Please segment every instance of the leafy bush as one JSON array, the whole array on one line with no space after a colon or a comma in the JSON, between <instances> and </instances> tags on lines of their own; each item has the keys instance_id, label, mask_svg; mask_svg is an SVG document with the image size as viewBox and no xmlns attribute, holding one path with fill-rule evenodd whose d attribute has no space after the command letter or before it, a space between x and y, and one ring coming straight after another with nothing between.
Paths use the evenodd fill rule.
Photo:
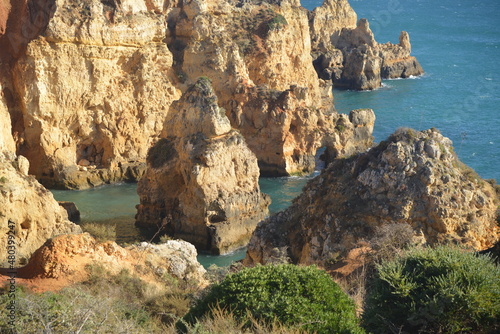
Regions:
<instances>
[{"instance_id":1,"label":"leafy bush","mask_svg":"<svg viewBox=\"0 0 500 334\"><path fill-rule=\"evenodd\" d=\"M200 318L213 316L213 310L220 308L233 314L236 320L244 322L247 328L251 325L249 317L260 323L271 324L278 322L284 325L299 328L308 331L320 333L363 333L355 316L355 307L353 302L332 280L328 274L314 267L301 267L283 264L274 266L259 266L252 268L247 268L228 276L219 284L212 287L205 297L201 298L184 318L185 323L193 325ZM179 328L184 326L179 322Z\"/></svg>"},{"instance_id":2,"label":"leafy bush","mask_svg":"<svg viewBox=\"0 0 500 334\"><path fill-rule=\"evenodd\" d=\"M435 249L414 249L393 260L383 262L377 266L377 272L367 300L363 320L367 329L375 333L497 333L500 329L500 267L493 262L491 257L467 252L458 248L441 246Z\"/></svg>"}]
</instances>

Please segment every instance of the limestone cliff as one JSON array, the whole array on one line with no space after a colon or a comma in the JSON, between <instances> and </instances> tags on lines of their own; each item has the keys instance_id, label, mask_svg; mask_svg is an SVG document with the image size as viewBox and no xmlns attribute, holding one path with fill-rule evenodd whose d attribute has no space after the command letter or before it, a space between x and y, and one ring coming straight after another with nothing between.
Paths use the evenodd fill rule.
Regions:
<instances>
[{"instance_id":1,"label":"limestone cliff","mask_svg":"<svg viewBox=\"0 0 500 334\"><path fill-rule=\"evenodd\" d=\"M0 249L5 250L0 253L0 267L7 267L11 264L6 262L13 259L13 265L18 266L28 259L34 251L42 245L46 240L59 234L81 232L81 228L69 221L66 211L58 205L51 193L47 190L32 176L28 176L29 162L23 155L15 156L15 144L12 136L10 117L0 81Z\"/></svg>"},{"instance_id":2,"label":"limestone cliff","mask_svg":"<svg viewBox=\"0 0 500 334\"><path fill-rule=\"evenodd\" d=\"M10 90L13 101L12 111L19 119L16 125L18 152L32 161L30 172L49 187L84 188L110 182L137 179L143 172L145 155L152 142L156 141L170 103L181 95L174 84L175 78L172 69L173 57L164 41L168 33L164 15L153 6L147 6L145 1L99 1L87 0L76 3L66 0L56 0L51 7L51 18L41 35L27 44L26 49L13 64ZM42 13L50 7L38 8Z\"/></svg>"},{"instance_id":3,"label":"limestone cliff","mask_svg":"<svg viewBox=\"0 0 500 334\"><path fill-rule=\"evenodd\" d=\"M138 179L144 173L146 152L157 140L170 104L200 76L210 77L232 126L240 131L257 157L262 174L284 175L313 172L315 151L320 147L328 145L339 147L346 143L335 141L339 134L335 127L340 119L333 109L331 84L317 78L312 63L308 14L297 0L264 1L214 0L171 1L149 0L82 0L77 3L67 0L24 0L2 7L0 25L6 34L0 38L0 78L3 83L18 153L31 160L31 173L49 187L84 188L117 181Z\"/></svg>"},{"instance_id":4,"label":"limestone cliff","mask_svg":"<svg viewBox=\"0 0 500 334\"><path fill-rule=\"evenodd\" d=\"M449 242L455 243L481 250L491 247L500 237L500 228L496 220L498 200L494 187L480 178L477 174L458 160L453 150L451 141L443 136L435 129L419 132L409 129L401 129L370 151L345 159L338 159L305 187L303 194L296 198L290 208L271 217L259 224L250 242L246 259L247 263L264 263L272 257L276 249L286 249L290 258L297 263L320 263L335 253L345 255L350 250L357 247L361 241L371 239L377 226L394 223L407 223L413 228L415 235L430 245Z\"/></svg>"},{"instance_id":5,"label":"limestone cliff","mask_svg":"<svg viewBox=\"0 0 500 334\"><path fill-rule=\"evenodd\" d=\"M320 78L333 81L335 87L347 89L366 90L380 88L382 79L397 78L406 78L423 74L423 70L416 58L410 55L411 47L409 36L407 32L401 32L398 44L387 43L383 44L377 43L366 19L361 19L356 22L357 17L347 0L325 0L322 6L318 7L310 13L310 24L312 47L315 68Z\"/></svg>"},{"instance_id":6,"label":"limestone cliff","mask_svg":"<svg viewBox=\"0 0 500 334\"><path fill-rule=\"evenodd\" d=\"M70 222L66 212L54 199L51 193L38 183L34 177L27 175L29 166L28 160L22 156L17 157L11 153L5 152L0 154L0 248L5 251L0 252L0 267L7 267L8 255L13 255L15 259L15 265L19 266L29 258L35 250L39 248L46 240L60 234L73 233L81 233L80 227ZM7 253L8 248L12 250L12 254ZM13 247L7 248L8 245Z\"/></svg>"},{"instance_id":7,"label":"limestone cliff","mask_svg":"<svg viewBox=\"0 0 500 334\"><path fill-rule=\"evenodd\" d=\"M222 254L246 245L257 223L266 216L269 203L268 196L261 193L258 186L259 171L256 157L248 148L242 135L231 127L229 120L217 104L218 100L214 93L208 78L201 78L189 88L179 101L173 103L165 124L161 139L148 153L148 167L145 175L139 182L138 191L140 198L136 219L139 226L161 229L172 236L191 242L200 249Z\"/></svg>"}]
</instances>

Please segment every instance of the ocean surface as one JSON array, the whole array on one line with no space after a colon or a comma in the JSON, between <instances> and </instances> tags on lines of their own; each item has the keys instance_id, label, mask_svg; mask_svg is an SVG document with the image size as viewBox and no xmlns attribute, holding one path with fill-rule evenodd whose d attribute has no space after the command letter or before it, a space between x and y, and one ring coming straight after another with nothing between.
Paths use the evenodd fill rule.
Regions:
<instances>
[{"instance_id":1,"label":"ocean surface","mask_svg":"<svg viewBox=\"0 0 500 334\"><path fill-rule=\"evenodd\" d=\"M404 80L386 80L382 88L370 92L334 91L335 103L338 112L345 113L358 108L373 108L377 117L374 133L377 142L383 140L400 127L409 127L419 130L435 127L454 142L455 150L462 161L477 171L483 178L500 180L500 83L498 73L500 69L500 35L497 31L500 21L500 0L440 0L349 0L359 18L368 18L378 43L388 42L397 43L400 31L404 30L409 32L412 45L412 54L417 57L426 73L421 77ZM123 184L82 191L53 191L56 199L76 202L82 214L82 222L96 222L116 225L119 243L130 242L137 238L138 232L133 225L136 205L139 201L134 184ZM287 207L293 198L297 196L310 177L262 178L260 184L263 192L270 194L273 202L269 211L276 212ZM226 256L199 255L199 260L205 267L211 264L224 265L244 257L245 251L241 250ZM302 5L310 10L321 5L322 1L302 0Z\"/></svg>"}]
</instances>

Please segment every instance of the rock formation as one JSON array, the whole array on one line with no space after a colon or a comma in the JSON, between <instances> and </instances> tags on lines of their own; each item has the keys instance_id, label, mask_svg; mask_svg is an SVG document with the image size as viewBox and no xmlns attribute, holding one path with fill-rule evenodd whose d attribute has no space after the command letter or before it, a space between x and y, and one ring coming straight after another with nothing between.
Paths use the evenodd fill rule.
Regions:
<instances>
[{"instance_id":1,"label":"rock formation","mask_svg":"<svg viewBox=\"0 0 500 334\"><path fill-rule=\"evenodd\" d=\"M318 7L310 13L310 24L312 47L315 68L320 78L333 81L335 87L339 88L361 90L375 89L381 87L381 79L400 78L406 78L423 74L423 70L415 57L411 56L411 46L408 32L401 32L399 39L399 44L386 43L382 44L377 43L366 19L361 19L356 23L357 17L347 0L325 0L322 6Z\"/></svg>"},{"instance_id":2,"label":"rock formation","mask_svg":"<svg viewBox=\"0 0 500 334\"><path fill-rule=\"evenodd\" d=\"M409 129L400 129L387 140L367 152L345 159L339 159L334 162L317 177L309 182L300 196L296 198L290 208L271 217L259 224L250 242L246 259L246 263L266 263L277 251L285 249L294 263L320 263L335 253L346 255L349 250L360 246L360 242L370 240L377 225L407 223L413 228L415 235L428 244L452 242L480 250L491 248L500 237L500 228L496 220L498 201L495 188L458 160L453 150L451 141L443 136L435 129L419 132Z\"/></svg>"},{"instance_id":3,"label":"rock formation","mask_svg":"<svg viewBox=\"0 0 500 334\"><path fill-rule=\"evenodd\" d=\"M140 202L136 219L139 226L156 228L163 228L169 234L192 243L202 250L207 250L217 254L223 254L246 245L257 223L266 216L269 203L268 196L261 193L258 186L259 171L256 157L248 148L242 135L237 131L232 129L230 123L223 110L217 104L218 100L208 78L201 78L189 88L179 101L173 103L165 124L161 140L148 152L148 168L138 187Z\"/></svg>"},{"instance_id":4,"label":"rock formation","mask_svg":"<svg viewBox=\"0 0 500 334\"><path fill-rule=\"evenodd\" d=\"M164 274L169 274L180 279L206 285L205 270L197 260L197 252L193 245L183 241L171 240L165 243L156 245L145 243L124 248L111 241L99 243L87 233L75 235L64 235L49 240L33 254L26 266L18 270L19 277L26 279L55 279L68 281L72 283L85 280L88 275L86 265L101 265L112 274L116 274L125 269L132 274L137 275L150 281L160 281L164 278Z\"/></svg>"},{"instance_id":5,"label":"rock formation","mask_svg":"<svg viewBox=\"0 0 500 334\"><path fill-rule=\"evenodd\" d=\"M340 116L333 110L331 83L317 79L312 62L308 14L296 0L269 1L211 0L181 1L154 1L138 0L116 1L85 0L75 3L68 0L24 0L17 2L3 2L0 20L0 31L6 31L0 38L0 76L11 120L17 153L26 156L31 163L31 171L45 186L78 189L125 180L137 180L144 172L146 155L150 146L157 141L170 104L201 76L209 77L232 126L240 131L258 159L262 174L283 175L308 173L314 171L314 156L318 148L331 144L337 147L345 144L334 140L340 136L335 128Z\"/></svg>"},{"instance_id":6,"label":"rock formation","mask_svg":"<svg viewBox=\"0 0 500 334\"><path fill-rule=\"evenodd\" d=\"M16 267L24 262L48 239L60 234L81 232L80 227L70 222L67 213L54 199L52 194L36 181L35 177L27 175L29 164L28 160L22 156L16 156L8 152L0 153L0 249L5 250L0 253L0 264L3 268L7 266L8 255L14 255ZM10 245L14 254L9 254L7 250Z\"/></svg>"},{"instance_id":7,"label":"rock formation","mask_svg":"<svg viewBox=\"0 0 500 334\"><path fill-rule=\"evenodd\" d=\"M333 142L337 147L343 144L334 140L339 137L335 127L339 115L333 111L331 85L317 78L312 63L307 11L300 7L298 1L200 1L186 2L179 16L174 18L170 25L174 27L172 49L177 62L174 66L181 77L188 82L192 82L202 75L212 79L214 89L233 127L240 130L250 148L257 156L262 175L287 175L308 173L314 171L314 156L317 149Z\"/></svg>"}]
</instances>

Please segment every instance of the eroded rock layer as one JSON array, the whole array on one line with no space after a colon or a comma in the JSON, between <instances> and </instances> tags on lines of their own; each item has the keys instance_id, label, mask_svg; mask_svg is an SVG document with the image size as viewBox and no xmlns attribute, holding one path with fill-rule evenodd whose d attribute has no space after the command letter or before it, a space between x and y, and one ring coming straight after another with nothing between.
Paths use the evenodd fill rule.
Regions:
<instances>
[{"instance_id":1,"label":"eroded rock layer","mask_svg":"<svg viewBox=\"0 0 500 334\"><path fill-rule=\"evenodd\" d=\"M197 83L188 89L181 99L172 105L162 133L162 138L148 153L148 168L138 187L140 202L136 219L139 226L159 229L175 237L191 242L200 249L210 251L217 254L227 253L246 244L257 223L267 215L269 202L268 196L261 193L258 186L259 171L256 157L247 146L243 137L238 131L232 129L229 121L224 112L217 104L218 100L214 93L208 78L200 78Z\"/></svg>"},{"instance_id":2,"label":"eroded rock layer","mask_svg":"<svg viewBox=\"0 0 500 334\"><path fill-rule=\"evenodd\" d=\"M271 217L259 224L250 242L246 259L246 263L266 263L280 249L285 249L289 257L296 263L321 263L336 253L345 255L350 250L359 246L361 241L372 239L376 227L386 224L407 223L413 228L415 235L428 244L452 242L480 250L491 248L500 237L500 228L496 220L498 201L495 188L458 160L449 139L444 137L435 129L419 132L409 129L401 129L370 151L345 159L336 160L316 178L309 182L300 196L296 198L290 208Z\"/></svg>"}]
</instances>

